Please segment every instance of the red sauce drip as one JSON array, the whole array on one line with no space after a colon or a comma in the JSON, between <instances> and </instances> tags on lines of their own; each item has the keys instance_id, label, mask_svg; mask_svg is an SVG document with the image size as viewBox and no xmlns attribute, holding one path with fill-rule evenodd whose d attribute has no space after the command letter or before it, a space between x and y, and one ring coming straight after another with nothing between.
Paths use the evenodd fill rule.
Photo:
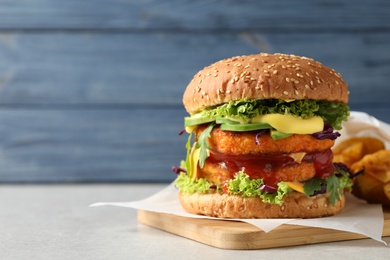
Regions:
<instances>
[{"instance_id":1,"label":"red sauce drip","mask_svg":"<svg viewBox=\"0 0 390 260\"><path fill-rule=\"evenodd\" d=\"M267 155L227 155L216 153L211 153L207 160L209 163L219 163L224 164L228 171L233 174L245 169L245 173L249 175L251 179L255 179L262 178L266 184L271 186L276 187L278 182L283 181L280 176L274 173L285 167L290 167L300 165L294 159L287 155L278 154L280 155L273 154ZM333 156L331 149L328 149L324 151L316 153L306 154L302 160L302 162L313 162L315 170L315 178L325 178L330 176L334 171L334 167L332 162Z\"/></svg>"},{"instance_id":2,"label":"red sauce drip","mask_svg":"<svg viewBox=\"0 0 390 260\"><path fill-rule=\"evenodd\" d=\"M303 158L303 161L308 162L312 161L314 164L315 169L316 173L315 177L318 178L326 178L333 174L335 172L335 168L333 164L333 152L329 149L318 153L308 154Z\"/></svg>"}]
</instances>

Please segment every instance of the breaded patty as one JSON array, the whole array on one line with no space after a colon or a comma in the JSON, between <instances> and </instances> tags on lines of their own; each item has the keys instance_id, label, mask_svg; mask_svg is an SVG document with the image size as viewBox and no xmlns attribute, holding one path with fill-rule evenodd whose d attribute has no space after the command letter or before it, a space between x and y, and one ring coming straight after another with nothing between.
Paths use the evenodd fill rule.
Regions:
<instances>
[{"instance_id":1,"label":"breaded patty","mask_svg":"<svg viewBox=\"0 0 390 260\"><path fill-rule=\"evenodd\" d=\"M268 132L256 138L256 136L260 131L241 132L227 131L222 130L216 125L211 132L209 142L211 149L219 153L233 155L268 153L293 153L302 152L311 153L328 149L334 145L334 140L327 139L323 140L316 139L310 135L301 135L295 134L289 137L280 139L275 141ZM206 127L204 125L197 128L195 132L196 136L198 136L203 132Z\"/></svg>"},{"instance_id":2,"label":"breaded patty","mask_svg":"<svg viewBox=\"0 0 390 260\"><path fill-rule=\"evenodd\" d=\"M313 178L316 174L314 164L312 163L302 163L276 169L271 173L267 173L259 170L255 175L249 176L253 179L261 178L266 181L270 179L267 184L273 186L277 183L281 181L300 182ZM238 169L237 171L232 171L226 167L226 163L210 162L205 164L205 165L202 169L198 168L198 178L204 178L213 183L219 185L223 185L227 181L234 178L234 175L242 169ZM243 170L248 174L248 171Z\"/></svg>"},{"instance_id":3,"label":"breaded patty","mask_svg":"<svg viewBox=\"0 0 390 260\"><path fill-rule=\"evenodd\" d=\"M328 177L334 170L332 161L334 153L330 150L335 141L329 139L319 140L309 135L293 135L289 137L277 140L272 139L268 132L258 136L259 131L243 132L224 131L218 127L214 127L209 137L210 153L203 168L198 168L197 178L204 178L216 184L220 185L233 178L236 173L243 170L253 179L262 178L269 185L276 185L279 181L300 182L316 177ZM198 137L206 127L202 126L195 130ZM299 153L302 157L299 160Z\"/></svg>"}]
</instances>

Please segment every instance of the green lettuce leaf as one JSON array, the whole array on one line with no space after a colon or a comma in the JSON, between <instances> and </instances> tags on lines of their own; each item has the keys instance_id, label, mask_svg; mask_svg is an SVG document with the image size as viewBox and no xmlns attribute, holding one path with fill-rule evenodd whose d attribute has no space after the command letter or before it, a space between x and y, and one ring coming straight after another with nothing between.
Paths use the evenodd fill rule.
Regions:
<instances>
[{"instance_id":1,"label":"green lettuce leaf","mask_svg":"<svg viewBox=\"0 0 390 260\"><path fill-rule=\"evenodd\" d=\"M231 118L241 120L247 123L250 122L250 119L259 115L274 113L285 114L290 114L304 119L316 116L320 116L334 128L337 130L341 130L341 124L349 115L349 108L346 104L321 100L301 100L287 101L276 99L257 100L243 99L241 100L228 102L216 107L203 110L201 113L192 116L207 118L208 120L220 118Z\"/></svg>"},{"instance_id":2,"label":"green lettuce leaf","mask_svg":"<svg viewBox=\"0 0 390 260\"><path fill-rule=\"evenodd\" d=\"M335 205L336 200L340 200L340 194L343 194L344 189L351 191L353 184L347 173L339 171L337 174L334 174L329 177L324 179L316 178L309 180L304 183L304 193L309 196L313 195L315 192L320 190L322 185L326 185L326 192L330 192L329 200L332 205Z\"/></svg>"},{"instance_id":3,"label":"green lettuce leaf","mask_svg":"<svg viewBox=\"0 0 390 260\"><path fill-rule=\"evenodd\" d=\"M210 191L211 190L211 186L216 186L203 178L201 178L196 181L193 181L188 175L184 173L180 173L179 175L174 182L175 185L179 188L181 192L189 194L192 194L196 192L202 193L206 193ZM220 187L216 187L217 188L212 190L214 191L220 191Z\"/></svg>"},{"instance_id":4,"label":"green lettuce leaf","mask_svg":"<svg viewBox=\"0 0 390 260\"><path fill-rule=\"evenodd\" d=\"M208 141L208 139L212 130L215 125L215 123L210 123L207 128L199 135L198 140L195 144L195 149L200 149L199 158L199 164L202 169L204 167L205 161L209 155L209 151L210 147Z\"/></svg>"},{"instance_id":5,"label":"green lettuce leaf","mask_svg":"<svg viewBox=\"0 0 390 260\"><path fill-rule=\"evenodd\" d=\"M287 185L286 183L282 182L278 183L278 188L276 192L272 193L268 193L258 188L263 184L263 179L250 179L248 175L241 171L235 175L235 178L229 181L228 185L228 189L229 193L239 195L246 197L261 197L262 201L266 203L282 205L283 203L283 196L292 191Z\"/></svg>"},{"instance_id":6,"label":"green lettuce leaf","mask_svg":"<svg viewBox=\"0 0 390 260\"><path fill-rule=\"evenodd\" d=\"M232 194L240 195L246 197L260 197L264 203L276 204L280 205L283 204L283 197L288 193L292 191L285 182L279 182L277 191L274 193L268 193L259 189L262 183L263 185L263 180L259 179L255 179L251 180L248 175L243 172L240 172L235 175L235 178L229 181L228 186L228 192ZM190 178L189 176L184 173L180 173L180 174L173 183L179 188L181 192L185 193L190 194L197 192L201 193L214 192L220 192L222 188L213 184L202 178L195 181Z\"/></svg>"},{"instance_id":7,"label":"green lettuce leaf","mask_svg":"<svg viewBox=\"0 0 390 260\"><path fill-rule=\"evenodd\" d=\"M350 115L350 111L348 106L344 104L340 103L323 101L318 101L319 109L317 113L320 116L326 121L331 124L334 129L339 130L342 128L342 122L347 120L348 116Z\"/></svg>"},{"instance_id":8,"label":"green lettuce leaf","mask_svg":"<svg viewBox=\"0 0 390 260\"><path fill-rule=\"evenodd\" d=\"M337 175L331 175L330 177L326 178L327 182L327 185L326 192L330 192L330 195L329 200L332 205L335 205L335 201L337 200L340 201L340 194L343 194L343 188L341 187L339 179L335 176Z\"/></svg>"}]
</instances>

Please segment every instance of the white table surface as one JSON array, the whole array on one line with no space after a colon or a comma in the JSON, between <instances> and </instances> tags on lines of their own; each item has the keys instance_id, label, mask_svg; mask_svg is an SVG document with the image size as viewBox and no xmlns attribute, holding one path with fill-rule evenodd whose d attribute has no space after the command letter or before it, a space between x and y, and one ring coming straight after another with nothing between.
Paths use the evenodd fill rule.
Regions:
<instances>
[{"instance_id":1,"label":"white table surface","mask_svg":"<svg viewBox=\"0 0 390 260\"><path fill-rule=\"evenodd\" d=\"M211 259L312 259L390 259L390 247L370 239L366 239L271 249L255 250L227 250L215 248L137 223L136 210L132 209L107 206L103 207L87 207L92 203L102 201L130 201L148 197L167 185L161 184L128 184L124 185L0 185L0 259L156 259ZM383 239L390 245L390 236Z\"/></svg>"}]
</instances>

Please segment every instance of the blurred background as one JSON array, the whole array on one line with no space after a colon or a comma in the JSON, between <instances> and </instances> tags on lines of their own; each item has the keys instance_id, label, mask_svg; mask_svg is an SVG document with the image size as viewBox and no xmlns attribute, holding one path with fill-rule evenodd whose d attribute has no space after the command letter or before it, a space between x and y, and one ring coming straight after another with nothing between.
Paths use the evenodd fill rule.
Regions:
<instances>
[{"instance_id":1,"label":"blurred background","mask_svg":"<svg viewBox=\"0 0 390 260\"><path fill-rule=\"evenodd\" d=\"M278 0L230 0L224 1L210 0L186 1L170 0L82 0L0 0L0 183L10 183L169 182L176 178L170 167L185 158L185 143L188 136L179 136L186 113L182 105L182 93L195 73L211 63L227 57L262 52L282 52L311 57L337 70L349 84L351 110L364 111L390 124L390 0L355 1L341 0Z\"/></svg>"}]
</instances>

